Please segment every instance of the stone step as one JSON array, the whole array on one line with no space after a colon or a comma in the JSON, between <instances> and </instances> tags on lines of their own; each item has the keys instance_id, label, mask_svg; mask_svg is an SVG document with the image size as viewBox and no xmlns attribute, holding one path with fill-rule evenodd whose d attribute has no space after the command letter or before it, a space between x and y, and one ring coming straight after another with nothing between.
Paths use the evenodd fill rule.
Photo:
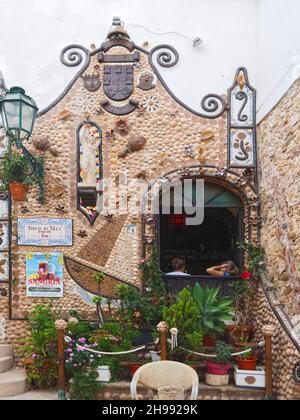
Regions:
<instances>
[{"instance_id":1,"label":"stone step","mask_svg":"<svg viewBox=\"0 0 300 420\"><path fill-rule=\"evenodd\" d=\"M25 393L27 390L27 377L25 371L22 369L13 369L9 371L1 374L0 375L0 397L6 397L18 395Z\"/></svg>"},{"instance_id":2,"label":"stone step","mask_svg":"<svg viewBox=\"0 0 300 420\"><path fill-rule=\"evenodd\" d=\"M13 346L9 344L0 344L0 358L3 357L13 357Z\"/></svg>"},{"instance_id":3,"label":"stone step","mask_svg":"<svg viewBox=\"0 0 300 420\"><path fill-rule=\"evenodd\" d=\"M14 358L12 357L0 357L0 374L8 371L12 369L14 364Z\"/></svg>"},{"instance_id":4,"label":"stone step","mask_svg":"<svg viewBox=\"0 0 300 420\"><path fill-rule=\"evenodd\" d=\"M243 389L230 384L230 385L215 387L204 384L200 382L199 389L198 400L263 400L265 396L265 389L258 390L256 389ZM130 382L124 382L112 383L106 383L96 399L100 400L131 400L130 391ZM154 397L153 391L146 388L142 385L138 385L138 393L141 399L148 400L152 400Z\"/></svg>"}]
</instances>

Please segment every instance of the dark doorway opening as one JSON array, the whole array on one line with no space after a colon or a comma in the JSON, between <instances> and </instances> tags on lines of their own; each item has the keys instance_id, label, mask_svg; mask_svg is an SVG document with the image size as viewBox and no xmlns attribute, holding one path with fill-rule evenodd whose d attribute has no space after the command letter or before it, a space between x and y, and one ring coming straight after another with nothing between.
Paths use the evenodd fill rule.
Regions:
<instances>
[{"instance_id":1,"label":"dark doorway opening","mask_svg":"<svg viewBox=\"0 0 300 420\"><path fill-rule=\"evenodd\" d=\"M206 275L206 269L214 265L218 265L227 260L233 260L241 270L242 264L241 251L236 247L236 242L242 240L242 205L240 199L235 195L229 191L218 185L210 183L205 183L205 199L204 220L201 225L193 226L189 226L185 224L185 214L175 214L171 209L171 214L167 215L163 214L160 215L160 258L161 268L163 272L168 272L172 271L171 262L175 257L180 257L186 260L187 269L189 274L194 275Z\"/></svg>"}]
</instances>

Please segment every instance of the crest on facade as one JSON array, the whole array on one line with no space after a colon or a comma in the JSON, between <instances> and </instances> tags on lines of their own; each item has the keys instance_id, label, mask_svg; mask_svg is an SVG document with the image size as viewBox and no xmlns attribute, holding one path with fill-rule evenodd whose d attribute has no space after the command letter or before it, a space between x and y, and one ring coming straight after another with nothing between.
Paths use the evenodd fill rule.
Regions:
<instances>
[{"instance_id":1,"label":"crest on facade","mask_svg":"<svg viewBox=\"0 0 300 420\"><path fill-rule=\"evenodd\" d=\"M84 83L85 88L90 92L96 92L101 86L100 74L86 74L81 77Z\"/></svg>"},{"instance_id":2,"label":"crest on facade","mask_svg":"<svg viewBox=\"0 0 300 420\"><path fill-rule=\"evenodd\" d=\"M105 65L104 68L103 86L106 96L113 100L118 101L122 101L128 98L132 95L133 91L134 83L134 69L133 65L121 65Z\"/></svg>"}]
</instances>

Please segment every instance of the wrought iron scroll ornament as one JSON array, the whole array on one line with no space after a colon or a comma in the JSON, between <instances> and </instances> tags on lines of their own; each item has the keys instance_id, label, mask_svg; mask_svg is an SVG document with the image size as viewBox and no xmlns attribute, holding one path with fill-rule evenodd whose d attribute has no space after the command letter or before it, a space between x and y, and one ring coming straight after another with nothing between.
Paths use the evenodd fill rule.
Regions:
<instances>
[{"instance_id":1,"label":"wrought iron scroll ornament","mask_svg":"<svg viewBox=\"0 0 300 420\"><path fill-rule=\"evenodd\" d=\"M85 60L83 65L75 76L67 86L58 98L45 108L38 113L38 117L39 117L45 114L60 102L67 94L73 86L79 77L83 74L90 64L91 58L92 53L85 47L78 44L72 44L62 49L60 56L60 59L63 64L68 67L76 67L80 65Z\"/></svg>"},{"instance_id":2,"label":"wrought iron scroll ornament","mask_svg":"<svg viewBox=\"0 0 300 420\"><path fill-rule=\"evenodd\" d=\"M226 100L222 97L216 94L207 94L201 101L201 107L204 112L199 112L191 108L184 103L173 94L160 74L154 62L155 60L160 67L171 68L177 64L179 60L179 54L175 48L166 44L159 45L153 48L150 52L128 40L115 39L103 43L100 48L91 51L84 47L78 44L73 44L66 47L62 50L60 57L62 64L68 67L76 67L83 64L79 71L58 98L43 110L39 112L38 116L42 116L60 102L70 90L76 81L87 69L91 61L91 57L102 52L106 53L111 48L115 46L122 46L131 51L135 49L142 52L147 55L149 59L149 63L157 77L170 95L176 102L194 115L204 118L212 119L220 117L226 111ZM117 113L116 107L106 103L106 111L120 115L124 115L135 110L138 107L133 104L126 109L121 110Z\"/></svg>"},{"instance_id":3,"label":"wrought iron scroll ornament","mask_svg":"<svg viewBox=\"0 0 300 420\"><path fill-rule=\"evenodd\" d=\"M228 120L228 167L237 168L256 168L256 92L249 82L247 71L243 66L237 70L233 85L228 91L228 101L229 105Z\"/></svg>"},{"instance_id":4,"label":"wrought iron scroll ornament","mask_svg":"<svg viewBox=\"0 0 300 420\"><path fill-rule=\"evenodd\" d=\"M248 116L246 114L242 114L248 101L248 97L246 93L241 91L238 91L235 96L237 100L242 101L244 101L242 106L240 110L238 112L238 120L242 122L246 122L248 120Z\"/></svg>"},{"instance_id":5,"label":"wrought iron scroll ornament","mask_svg":"<svg viewBox=\"0 0 300 420\"><path fill-rule=\"evenodd\" d=\"M179 59L179 55L176 49L171 46L166 44L162 44L155 47L150 51L149 56L149 63L152 68L157 76L164 87L173 98L177 102L182 106L192 113L200 117L205 118L209 118L211 119L220 117L224 112L226 108L226 102L224 98L216 94L209 94L204 97L201 101L201 107L206 113L199 112L189 107L177 98L170 90L161 76L155 64L154 65L154 60L162 67L169 68L174 66L178 63Z\"/></svg>"}]
</instances>

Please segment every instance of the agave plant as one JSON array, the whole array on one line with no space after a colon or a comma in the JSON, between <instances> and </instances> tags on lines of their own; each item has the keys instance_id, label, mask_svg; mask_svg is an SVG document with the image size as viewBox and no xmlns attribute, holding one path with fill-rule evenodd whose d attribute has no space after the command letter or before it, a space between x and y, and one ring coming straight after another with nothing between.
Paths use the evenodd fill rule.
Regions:
<instances>
[{"instance_id":1,"label":"agave plant","mask_svg":"<svg viewBox=\"0 0 300 420\"><path fill-rule=\"evenodd\" d=\"M198 317L201 331L203 331L204 336L208 336L215 337L223 332L225 326L224 321L230 320L234 320L234 309L232 300L227 298L221 298L218 296L219 288L203 288L197 283L190 291L196 304L198 311Z\"/></svg>"}]
</instances>

